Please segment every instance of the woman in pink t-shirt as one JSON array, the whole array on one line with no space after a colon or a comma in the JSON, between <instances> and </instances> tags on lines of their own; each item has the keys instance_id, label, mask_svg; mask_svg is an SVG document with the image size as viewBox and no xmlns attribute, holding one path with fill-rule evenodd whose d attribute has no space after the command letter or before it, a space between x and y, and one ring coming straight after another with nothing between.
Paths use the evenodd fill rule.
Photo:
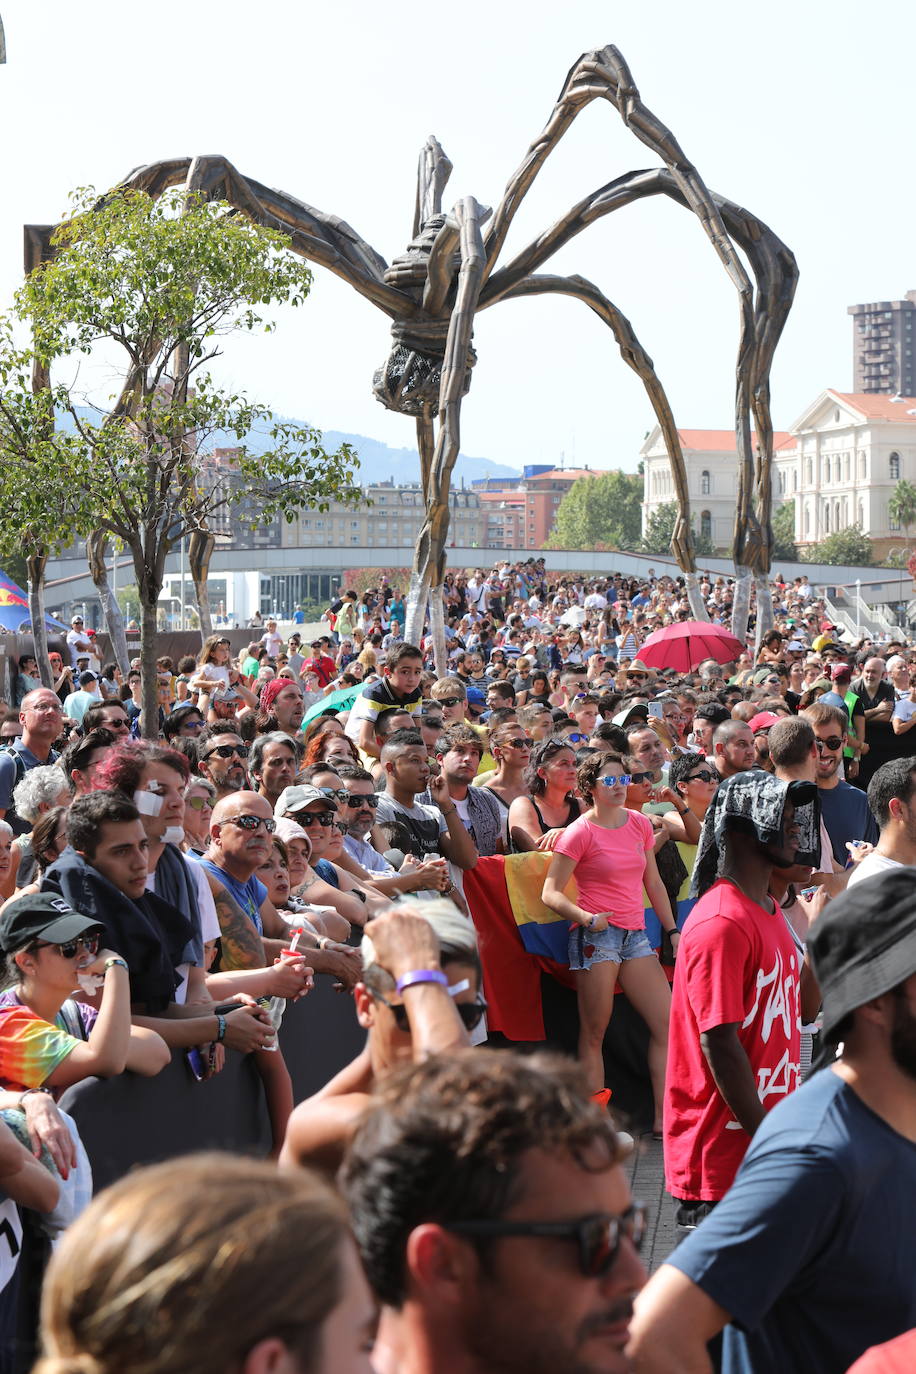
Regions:
<instances>
[{"instance_id":1,"label":"woman in pink t-shirt","mask_svg":"<svg viewBox=\"0 0 916 1374\"><path fill-rule=\"evenodd\" d=\"M617 981L650 1030L648 1064L655 1100L654 1132L660 1132L666 1063L670 988L645 932L643 887L664 929L671 932L674 950L679 940L668 896L659 876L654 855L655 833L648 818L625 807L628 778L620 755L601 754L588 757L577 769L579 791L593 809L569 825L557 841L542 893L544 903L570 922L569 959L571 970L590 976L576 979L580 1022L579 1055L594 1095L605 1091L602 1043L610 1020ZM571 901L563 891L574 874L578 889L578 902Z\"/></svg>"}]
</instances>

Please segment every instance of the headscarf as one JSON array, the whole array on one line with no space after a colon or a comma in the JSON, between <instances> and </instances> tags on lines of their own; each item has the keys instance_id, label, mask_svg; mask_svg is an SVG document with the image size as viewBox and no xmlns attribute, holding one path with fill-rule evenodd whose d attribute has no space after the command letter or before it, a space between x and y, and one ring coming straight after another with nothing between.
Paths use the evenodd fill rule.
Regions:
<instances>
[{"instance_id":1,"label":"headscarf","mask_svg":"<svg viewBox=\"0 0 916 1374\"><path fill-rule=\"evenodd\" d=\"M797 781L787 782L758 768L733 775L720 784L706 812L691 880L690 897L700 897L709 889L720 875L723 866L728 824L739 818L753 829L760 844L777 844L782 836L784 807L788 796L795 803L795 821L799 834L796 863L813 867L818 864L820 845L820 815L815 784Z\"/></svg>"},{"instance_id":2,"label":"headscarf","mask_svg":"<svg viewBox=\"0 0 916 1374\"><path fill-rule=\"evenodd\" d=\"M274 701L281 691L289 685L289 678L274 678L265 684L260 693L259 702L260 709L265 713L269 712Z\"/></svg>"}]
</instances>

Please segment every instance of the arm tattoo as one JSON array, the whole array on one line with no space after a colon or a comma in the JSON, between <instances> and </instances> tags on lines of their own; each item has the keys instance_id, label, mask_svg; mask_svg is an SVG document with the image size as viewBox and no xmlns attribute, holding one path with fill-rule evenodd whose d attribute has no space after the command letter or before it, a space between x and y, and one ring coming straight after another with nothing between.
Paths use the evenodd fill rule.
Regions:
<instances>
[{"instance_id":1,"label":"arm tattoo","mask_svg":"<svg viewBox=\"0 0 916 1374\"><path fill-rule=\"evenodd\" d=\"M225 969L264 968L266 962L261 938L253 923L219 880L207 877L212 890L221 933L221 966Z\"/></svg>"}]
</instances>

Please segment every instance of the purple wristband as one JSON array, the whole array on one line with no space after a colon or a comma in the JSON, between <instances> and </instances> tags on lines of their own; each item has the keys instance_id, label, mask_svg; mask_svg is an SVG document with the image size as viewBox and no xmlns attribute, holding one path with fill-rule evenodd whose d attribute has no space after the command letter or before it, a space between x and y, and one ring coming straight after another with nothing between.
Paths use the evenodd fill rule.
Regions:
<instances>
[{"instance_id":1,"label":"purple wristband","mask_svg":"<svg viewBox=\"0 0 916 1374\"><path fill-rule=\"evenodd\" d=\"M413 985L423 983L433 983L448 987L448 979L442 970L426 969L418 969L409 971L396 981L396 990L400 995L407 988Z\"/></svg>"}]
</instances>

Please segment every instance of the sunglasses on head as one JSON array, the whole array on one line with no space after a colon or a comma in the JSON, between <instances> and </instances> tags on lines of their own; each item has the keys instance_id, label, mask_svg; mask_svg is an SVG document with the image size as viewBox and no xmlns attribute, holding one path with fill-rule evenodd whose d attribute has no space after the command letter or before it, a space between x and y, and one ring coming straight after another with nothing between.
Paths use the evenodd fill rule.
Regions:
<instances>
[{"instance_id":1,"label":"sunglasses on head","mask_svg":"<svg viewBox=\"0 0 916 1374\"><path fill-rule=\"evenodd\" d=\"M843 746L844 742L843 738L838 736L832 736L825 739L815 737L815 743L818 749L826 749L830 751L836 751Z\"/></svg>"},{"instance_id":2,"label":"sunglasses on head","mask_svg":"<svg viewBox=\"0 0 916 1374\"><path fill-rule=\"evenodd\" d=\"M337 821L337 813L334 811L319 812L300 812L296 813L299 822L304 828L308 828L310 825L317 824L325 828L332 826Z\"/></svg>"},{"instance_id":3,"label":"sunglasses on head","mask_svg":"<svg viewBox=\"0 0 916 1374\"><path fill-rule=\"evenodd\" d=\"M378 794L373 793L361 795L348 793L346 796L346 803L353 808L364 806L374 810L379 805L379 798Z\"/></svg>"},{"instance_id":4,"label":"sunglasses on head","mask_svg":"<svg viewBox=\"0 0 916 1374\"><path fill-rule=\"evenodd\" d=\"M470 1031L477 1027L487 1008L487 1003L482 1000L469 1003L453 1003L465 1028ZM380 993L373 992L372 996L386 1006L392 1013L398 1030L408 1034L411 1029L406 1008L403 1003L392 1003Z\"/></svg>"},{"instance_id":5,"label":"sunglasses on head","mask_svg":"<svg viewBox=\"0 0 916 1374\"><path fill-rule=\"evenodd\" d=\"M37 948L52 948L63 958L69 960L81 953L86 953L93 956L98 952L100 941L100 932L95 932L63 943L39 942Z\"/></svg>"},{"instance_id":6,"label":"sunglasses on head","mask_svg":"<svg viewBox=\"0 0 916 1374\"><path fill-rule=\"evenodd\" d=\"M264 818L250 814L245 814L235 817L228 817L224 823L230 823L246 831L257 831L262 825L268 834L273 834L276 829L276 821L272 818Z\"/></svg>"},{"instance_id":7,"label":"sunglasses on head","mask_svg":"<svg viewBox=\"0 0 916 1374\"><path fill-rule=\"evenodd\" d=\"M201 811L207 807L213 808L213 800L207 795L200 795L185 798L185 802L192 810Z\"/></svg>"},{"instance_id":8,"label":"sunglasses on head","mask_svg":"<svg viewBox=\"0 0 916 1374\"><path fill-rule=\"evenodd\" d=\"M445 1224L447 1230L470 1237L560 1237L577 1242L580 1273L587 1278L599 1278L608 1274L616 1261L623 1236L627 1236L635 1249L640 1250L646 1231L647 1212L644 1204L635 1200L626 1211L619 1215L600 1213L569 1221L508 1221L497 1219L459 1221Z\"/></svg>"},{"instance_id":9,"label":"sunglasses on head","mask_svg":"<svg viewBox=\"0 0 916 1374\"><path fill-rule=\"evenodd\" d=\"M234 755L242 759L248 758L249 752L249 747L245 744L228 744L216 746L203 755L203 760L215 755L227 760Z\"/></svg>"}]
</instances>

